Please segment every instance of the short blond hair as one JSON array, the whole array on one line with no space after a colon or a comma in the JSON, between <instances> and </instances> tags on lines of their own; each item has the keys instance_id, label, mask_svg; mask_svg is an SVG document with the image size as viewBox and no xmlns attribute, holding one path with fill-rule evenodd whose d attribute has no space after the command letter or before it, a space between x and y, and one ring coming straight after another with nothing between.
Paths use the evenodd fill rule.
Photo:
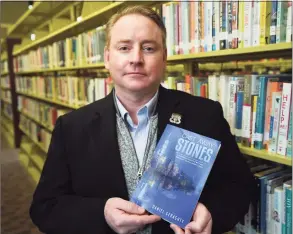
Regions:
<instances>
[{"instance_id":1,"label":"short blond hair","mask_svg":"<svg viewBox=\"0 0 293 234\"><path fill-rule=\"evenodd\" d=\"M156 11L149 7L140 5L136 5L138 6L130 6L123 9L112 16L109 20L106 25L106 48L109 48L111 37L111 31L116 22L122 17L128 15L132 14L136 14L144 16L148 18L154 22L160 29L162 33L162 36L163 48L166 49L166 29L162 19L157 13Z\"/></svg>"}]
</instances>

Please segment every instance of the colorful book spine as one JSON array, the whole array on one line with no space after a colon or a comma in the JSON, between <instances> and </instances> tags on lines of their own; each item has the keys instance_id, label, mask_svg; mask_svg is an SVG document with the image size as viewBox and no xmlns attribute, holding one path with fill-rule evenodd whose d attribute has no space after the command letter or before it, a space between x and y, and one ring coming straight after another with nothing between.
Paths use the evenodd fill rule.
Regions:
<instances>
[{"instance_id":1,"label":"colorful book spine","mask_svg":"<svg viewBox=\"0 0 293 234\"><path fill-rule=\"evenodd\" d=\"M287 19L287 23L286 38L286 42L291 42L292 40L292 1L288 1L288 6Z\"/></svg>"},{"instance_id":2,"label":"colorful book spine","mask_svg":"<svg viewBox=\"0 0 293 234\"><path fill-rule=\"evenodd\" d=\"M271 5L272 5L270 1L261 1L260 4L260 45L264 45L269 44L270 28L270 21L271 9Z\"/></svg>"},{"instance_id":3,"label":"colorful book spine","mask_svg":"<svg viewBox=\"0 0 293 234\"><path fill-rule=\"evenodd\" d=\"M239 15L238 22L239 27L238 30L238 48L244 48L244 27L245 23L244 14L244 9L245 3L243 1L239 1L239 12L238 17Z\"/></svg>"},{"instance_id":4,"label":"colorful book spine","mask_svg":"<svg viewBox=\"0 0 293 234\"><path fill-rule=\"evenodd\" d=\"M290 158L292 158L292 110L290 110L289 125L288 134L287 145L287 149L286 156Z\"/></svg>"},{"instance_id":5,"label":"colorful book spine","mask_svg":"<svg viewBox=\"0 0 293 234\"><path fill-rule=\"evenodd\" d=\"M257 149L263 149L263 140L264 128L265 108L266 94L266 90L268 79L267 77L263 76L261 76L260 79L260 85L258 98L257 109L256 123L255 130L255 143L254 147Z\"/></svg>"},{"instance_id":6,"label":"colorful book spine","mask_svg":"<svg viewBox=\"0 0 293 234\"><path fill-rule=\"evenodd\" d=\"M260 2L259 0L255 0L253 3L253 22L252 33L253 41L252 46L259 46L260 44L260 11Z\"/></svg>"},{"instance_id":7,"label":"colorful book spine","mask_svg":"<svg viewBox=\"0 0 293 234\"><path fill-rule=\"evenodd\" d=\"M274 226L273 230L275 234L276 233L281 234L282 232L282 222L283 204L283 198L282 200L283 194L282 196L283 191L283 187L281 186L280 186L274 189L274 202L273 219Z\"/></svg>"},{"instance_id":8,"label":"colorful book spine","mask_svg":"<svg viewBox=\"0 0 293 234\"><path fill-rule=\"evenodd\" d=\"M289 115L291 99L291 90L292 86L291 83L283 83L282 101L281 106L280 119L279 132L277 149L277 153L285 156L286 155L287 143L288 130L289 122Z\"/></svg>"},{"instance_id":9,"label":"colorful book spine","mask_svg":"<svg viewBox=\"0 0 293 234\"><path fill-rule=\"evenodd\" d=\"M281 105L281 99L282 93L280 92L273 92L272 95L272 99L271 122L272 126L270 128L271 136L269 140L269 144L268 149L269 152L276 153L277 148L278 134L279 124L279 120Z\"/></svg>"},{"instance_id":10,"label":"colorful book spine","mask_svg":"<svg viewBox=\"0 0 293 234\"><path fill-rule=\"evenodd\" d=\"M286 229L286 234L292 234L292 188L293 187L290 186L286 187L285 191L286 207L285 211L286 215L285 217Z\"/></svg>"},{"instance_id":11,"label":"colorful book spine","mask_svg":"<svg viewBox=\"0 0 293 234\"><path fill-rule=\"evenodd\" d=\"M252 1L245 1L244 4L244 33L243 38L244 42L243 47L246 48L252 46L253 42L252 44L253 39L252 35L253 21L253 10L254 2Z\"/></svg>"}]
</instances>

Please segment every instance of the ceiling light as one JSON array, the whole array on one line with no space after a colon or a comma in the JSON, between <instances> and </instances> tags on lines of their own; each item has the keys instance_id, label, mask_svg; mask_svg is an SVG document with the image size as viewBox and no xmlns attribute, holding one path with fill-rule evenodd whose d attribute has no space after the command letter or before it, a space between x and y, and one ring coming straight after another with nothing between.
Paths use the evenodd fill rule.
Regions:
<instances>
[{"instance_id":1,"label":"ceiling light","mask_svg":"<svg viewBox=\"0 0 293 234\"><path fill-rule=\"evenodd\" d=\"M32 42L33 41L36 39L36 35L35 34L31 34L30 39L31 37Z\"/></svg>"},{"instance_id":2,"label":"ceiling light","mask_svg":"<svg viewBox=\"0 0 293 234\"><path fill-rule=\"evenodd\" d=\"M78 16L80 17L77 17L77 22L83 21L82 20L82 16Z\"/></svg>"}]
</instances>

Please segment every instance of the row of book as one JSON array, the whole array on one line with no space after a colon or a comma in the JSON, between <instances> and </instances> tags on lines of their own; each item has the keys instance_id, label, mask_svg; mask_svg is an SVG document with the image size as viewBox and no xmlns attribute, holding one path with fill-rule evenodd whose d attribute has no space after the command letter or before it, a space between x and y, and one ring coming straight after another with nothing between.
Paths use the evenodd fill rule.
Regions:
<instances>
[{"instance_id":1,"label":"row of book","mask_svg":"<svg viewBox=\"0 0 293 234\"><path fill-rule=\"evenodd\" d=\"M5 73L8 72L8 61L6 60L2 60L4 61L1 61L0 65L0 69L1 73Z\"/></svg>"},{"instance_id":2,"label":"row of book","mask_svg":"<svg viewBox=\"0 0 293 234\"><path fill-rule=\"evenodd\" d=\"M1 90L1 99L7 102L11 103L12 99L11 98L11 92L8 90Z\"/></svg>"},{"instance_id":3,"label":"row of book","mask_svg":"<svg viewBox=\"0 0 293 234\"><path fill-rule=\"evenodd\" d=\"M2 102L1 109L5 116L9 118L11 120L13 120L12 106L11 104L3 103Z\"/></svg>"},{"instance_id":4,"label":"row of book","mask_svg":"<svg viewBox=\"0 0 293 234\"><path fill-rule=\"evenodd\" d=\"M82 106L91 103L104 97L111 92L113 87L113 83L111 79L103 77L96 78L88 77L74 77L70 76L50 77L46 77L38 76L36 77L16 77L16 91L28 94L46 98L50 99L74 106Z\"/></svg>"},{"instance_id":5,"label":"row of book","mask_svg":"<svg viewBox=\"0 0 293 234\"><path fill-rule=\"evenodd\" d=\"M183 54L241 48L292 41L291 21L292 5L292 1L217 1L193 1L171 2L162 5L162 13L167 32L167 40L168 55Z\"/></svg>"},{"instance_id":6,"label":"row of book","mask_svg":"<svg viewBox=\"0 0 293 234\"><path fill-rule=\"evenodd\" d=\"M14 58L14 68L16 72L25 71L63 67L84 66L82 65L99 63L104 61L105 34L105 26L101 26L93 30L86 32L74 37L69 38L56 42L51 45L40 47L38 49L30 51L26 54L20 55Z\"/></svg>"},{"instance_id":7,"label":"row of book","mask_svg":"<svg viewBox=\"0 0 293 234\"><path fill-rule=\"evenodd\" d=\"M234 134L237 141L245 146L257 149L265 149L270 152L290 157L292 156L292 132L291 107L292 95L291 90L292 86L291 81L291 74L275 75L262 74L260 75L256 74L236 75L217 74L206 77L193 77L186 75L182 80L182 77L168 77L163 84L166 88L176 89L190 93L194 95L212 99L221 103L225 117L230 126L232 134Z\"/></svg>"},{"instance_id":8,"label":"row of book","mask_svg":"<svg viewBox=\"0 0 293 234\"><path fill-rule=\"evenodd\" d=\"M24 114L40 123L44 126L51 130L54 128L56 121L58 117L67 113L71 111L72 110L67 109L63 109L54 107L54 106L37 101L33 99L22 96L18 96L18 111Z\"/></svg>"},{"instance_id":9,"label":"row of book","mask_svg":"<svg viewBox=\"0 0 293 234\"><path fill-rule=\"evenodd\" d=\"M292 3L289 1L283 1L186 1L172 2L162 5L162 14L163 20L166 26L167 34L166 42L168 56L179 54L186 54L219 50L251 47L292 41L291 21ZM103 62L105 39L105 24L97 28L70 38L65 39L46 46L40 47L25 54L14 57L14 68L16 72L63 67L82 66L88 64L94 64Z\"/></svg>"},{"instance_id":10,"label":"row of book","mask_svg":"<svg viewBox=\"0 0 293 234\"><path fill-rule=\"evenodd\" d=\"M29 118L23 115L20 115L20 120L19 124L20 128L24 130L26 134L28 134L31 139L35 142L37 142L47 153L51 139L51 134L49 131L37 124Z\"/></svg>"},{"instance_id":11,"label":"row of book","mask_svg":"<svg viewBox=\"0 0 293 234\"><path fill-rule=\"evenodd\" d=\"M5 77L1 77L0 82L0 86L4 88L10 88L10 81L8 76L3 76Z\"/></svg>"},{"instance_id":12,"label":"row of book","mask_svg":"<svg viewBox=\"0 0 293 234\"><path fill-rule=\"evenodd\" d=\"M258 160L250 159L248 163L258 185L257 200L251 203L248 212L242 220L235 227L236 234L244 233L247 234L292 234L292 170L288 167L264 163Z\"/></svg>"}]
</instances>

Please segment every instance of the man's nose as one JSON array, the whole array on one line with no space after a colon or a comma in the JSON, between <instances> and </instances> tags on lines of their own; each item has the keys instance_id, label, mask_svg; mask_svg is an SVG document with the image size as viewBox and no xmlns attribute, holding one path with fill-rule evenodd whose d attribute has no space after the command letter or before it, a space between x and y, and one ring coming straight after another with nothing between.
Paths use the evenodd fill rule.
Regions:
<instances>
[{"instance_id":1,"label":"man's nose","mask_svg":"<svg viewBox=\"0 0 293 234\"><path fill-rule=\"evenodd\" d=\"M141 49L140 48L136 48L132 50L131 54L130 63L133 64L142 64L143 62L143 53Z\"/></svg>"}]
</instances>

